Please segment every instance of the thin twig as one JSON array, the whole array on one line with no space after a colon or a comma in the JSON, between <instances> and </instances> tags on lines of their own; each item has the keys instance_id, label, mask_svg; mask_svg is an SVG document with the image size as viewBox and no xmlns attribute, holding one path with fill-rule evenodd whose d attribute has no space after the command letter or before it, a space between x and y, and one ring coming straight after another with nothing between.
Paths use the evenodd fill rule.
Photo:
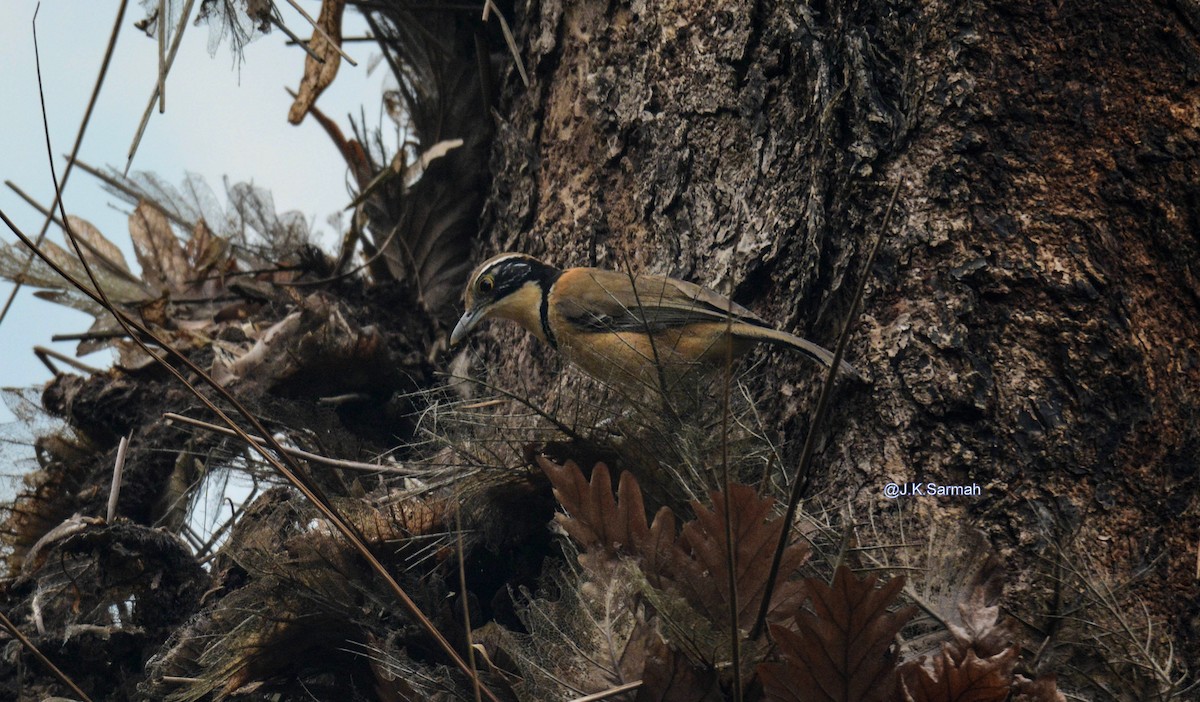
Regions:
<instances>
[{"instance_id":1,"label":"thin twig","mask_svg":"<svg viewBox=\"0 0 1200 702\"><path fill-rule=\"evenodd\" d=\"M196 552L195 556L200 563L204 563L211 559L215 553L211 551L223 534L237 522L239 511L230 498L226 497L232 515L212 532L207 539ZM256 480L254 486L243 502L246 506L252 503L257 494L258 485Z\"/></svg>"},{"instance_id":2,"label":"thin twig","mask_svg":"<svg viewBox=\"0 0 1200 702\"><path fill-rule=\"evenodd\" d=\"M457 560L460 596L462 606L464 633L467 640L467 660L475 674L472 681L475 702L481 702L480 680L476 663L474 643L472 639L469 603L465 571L465 553L461 520L461 498L459 494L460 483L455 482L455 520Z\"/></svg>"},{"instance_id":3,"label":"thin twig","mask_svg":"<svg viewBox=\"0 0 1200 702\"><path fill-rule=\"evenodd\" d=\"M50 220L61 229L66 228L54 213L21 189L20 187L10 180L4 180L5 185L13 191L40 214L51 219Z\"/></svg>"},{"instance_id":4,"label":"thin twig","mask_svg":"<svg viewBox=\"0 0 1200 702\"><path fill-rule=\"evenodd\" d=\"M467 376L460 376L448 373L443 376L452 380L459 380L477 384L492 392L498 393L523 405L545 420L549 422L570 439L581 442L585 441L584 437L564 424L550 413L535 405L529 400L514 393L481 380Z\"/></svg>"},{"instance_id":5,"label":"thin twig","mask_svg":"<svg viewBox=\"0 0 1200 702\"><path fill-rule=\"evenodd\" d=\"M65 188L72 169L71 165L78 153L111 62L128 2L128 0L122 0L110 36L109 40L89 102L77 133L75 142L63 173L62 181L57 185L55 199L51 207L51 211L60 204L61 190ZM22 286L23 278L33 260L33 253L31 252L6 301L0 312L0 324L1 326ZM44 222L36 238L36 245L40 247L47 233L51 219L49 215ZM35 8L35 20L38 12Z\"/></svg>"},{"instance_id":6,"label":"thin twig","mask_svg":"<svg viewBox=\"0 0 1200 702\"><path fill-rule=\"evenodd\" d=\"M643 680L638 680L632 682L617 686L610 689L581 697L575 698L569 702L595 702L617 696L622 693L638 689L643 685Z\"/></svg>"},{"instance_id":7,"label":"thin twig","mask_svg":"<svg viewBox=\"0 0 1200 702\"><path fill-rule=\"evenodd\" d=\"M130 147L124 174L128 173L149 120L155 103L159 97L159 86L165 84L166 76L171 69L187 25L194 0L187 0L179 19L164 66L160 68L160 76L155 85L155 89L147 105L133 141ZM165 18L159 18L164 24L160 31L165 27Z\"/></svg>"},{"instance_id":8,"label":"thin twig","mask_svg":"<svg viewBox=\"0 0 1200 702\"><path fill-rule=\"evenodd\" d=\"M348 54L344 52L339 43L334 41L318 23L294 0L286 0L290 5L303 16L305 20L309 22L317 33L321 35L347 62L356 67L358 65Z\"/></svg>"},{"instance_id":9,"label":"thin twig","mask_svg":"<svg viewBox=\"0 0 1200 702\"><path fill-rule=\"evenodd\" d=\"M721 443L722 473L722 492L724 515L724 535L726 552L727 583L729 590L728 610L730 625L731 659L733 678L733 690L734 702L741 702L743 698L743 689L741 663L740 629L738 615L737 561L733 533L730 492L729 457L728 448L733 356L732 324L733 320L733 301L729 298L728 303L724 373L725 377L722 413L722 439Z\"/></svg>"},{"instance_id":10,"label":"thin twig","mask_svg":"<svg viewBox=\"0 0 1200 702\"><path fill-rule=\"evenodd\" d=\"M158 61L158 80L159 114L165 113L166 45L166 25L167 21L166 0L159 0L159 15L157 37Z\"/></svg>"},{"instance_id":11,"label":"thin twig","mask_svg":"<svg viewBox=\"0 0 1200 702\"><path fill-rule=\"evenodd\" d=\"M283 453L313 463L317 463L338 468L373 473L385 473L403 475L420 475L422 471L393 466L389 466L331 458L294 448L282 447ZM268 442L260 437L249 435L243 437L237 432L228 428L183 415L171 412L162 414L165 419L179 422L231 437L248 438L257 446L267 446Z\"/></svg>"},{"instance_id":12,"label":"thin twig","mask_svg":"<svg viewBox=\"0 0 1200 702\"><path fill-rule=\"evenodd\" d=\"M58 370L46 357L53 358L87 374L93 374L103 372L99 369L83 363L71 357L49 348L38 345L33 347L34 354L46 365L55 376L61 375Z\"/></svg>"},{"instance_id":13,"label":"thin twig","mask_svg":"<svg viewBox=\"0 0 1200 702\"><path fill-rule=\"evenodd\" d=\"M85 702L92 702L91 698L85 693L60 669L43 654L4 614L0 611L0 624L16 637L21 643L28 650L64 684L68 687Z\"/></svg>"},{"instance_id":14,"label":"thin twig","mask_svg":"<svg viewBox=\"0 0 1200 702\"><path fill-rule=\"evenodd\" d=\"M269 22L278 28L288 37L290 41L304 50L307 55L320 64L324 64L324 60L311 49L309 40L305 40L299 37L289 28L283 22L278 16L278 10L277 8L267 16Z\"/></svg>"},{"instance_id":15,"label":"thin twig","mask_svg":"<svg viewBox=\"0 0 1200 702\"><path fill-rule=\"evenodd\" d=\"M123 435L120 440L114 465L113 474L109 498L107 504L106 523L112 523L116 515L116 510L122 483L123 471L125 463L129 437Z\"/></svg>"},{"instance_id":16,"label":"thin twig","mask_svg":"<svg viewBox=\"0 0 1200 702\"><path fill-rule=\"evenodd\" d=\"M780 535L776 545L761 604L750 637L755 639L762 630L779 573L784 552L793 530L795 515L808 483L812 457L819 428L824 419L837 375L852 328L860 306L875 257L889 225L902 180L898 177L892 191L877 237L873 243L864 266L851 307L834 351L834 355L809 425L789 499Z\"/></svg>"},{"instance_id":17,"label":"thin twig","mask_svg":"<svg viewBox=\"0 0 1200 702\"><path fill-rule=\"evenodd\" d=\"M106 330L101 331L51 335L51 341L56 342L79 341L90 341L127 338L129 334L123 330Z\"/></svg>"}]
</instances>

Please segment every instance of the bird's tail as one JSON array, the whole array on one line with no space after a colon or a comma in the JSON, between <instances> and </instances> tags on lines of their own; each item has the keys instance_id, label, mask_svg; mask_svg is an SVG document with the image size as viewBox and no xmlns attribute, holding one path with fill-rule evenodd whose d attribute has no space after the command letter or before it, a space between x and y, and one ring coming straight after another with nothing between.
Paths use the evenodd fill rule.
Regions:
<instances>
[{"instance_id":1,"label":"bird's tail","mask_svg":"<svg viewBox=\"0 0 1200 702\"><path fill-rule=\"evenodd\" d=\"M763 327L742 323L738 335L757 339L780 346L785 346L798 351L828 368L832 366L834 354L823 347L799 336L767 327ZM851 365L843 360L840 364L840 372L860 380L865 378Z\"/></svg>"}]
</instances>

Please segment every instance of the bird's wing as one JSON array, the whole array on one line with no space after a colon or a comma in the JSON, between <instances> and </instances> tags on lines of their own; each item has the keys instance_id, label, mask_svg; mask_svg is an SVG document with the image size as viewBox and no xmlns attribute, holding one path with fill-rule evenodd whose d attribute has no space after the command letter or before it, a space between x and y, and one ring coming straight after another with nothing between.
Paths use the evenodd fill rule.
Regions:
<instances>
[{"instance_id":1,"label":"bird's wing","mask_svg":"<svg viewBox=\"0 0 1200 702\"><path fill-rule=\"evenodd\" d=\"M632 278L625 273L600 269L580 268L565 272L560 282L572 293L556 300L565 317L580 327L602 331L639 331L654 333L674 327L703 322L724 322L731 316L734 322L762 325L762 320L749 310L702 286L666 277L641 274Z\"/></svg>"}]
</instances>

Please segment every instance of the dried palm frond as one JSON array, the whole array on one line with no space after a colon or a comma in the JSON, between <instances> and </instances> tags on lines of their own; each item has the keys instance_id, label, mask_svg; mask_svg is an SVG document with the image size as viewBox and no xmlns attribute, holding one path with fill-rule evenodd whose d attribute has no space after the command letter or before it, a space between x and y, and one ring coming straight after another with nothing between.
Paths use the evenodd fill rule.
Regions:
<instances>
[{"instance_id":1,"label":"dried palm frond","mask_svg":"<svg viewBox=\"0 0 1200 702\"><path fill-rule=\"evenodd\" d=\"M445 325L453 322L454 305L471 266L471 246L478 234L478 219L488 187L487 163L492 135L491 98L486 92L493 70L477 14L460 12L456 7L400 2L361 7L396 82L383 99L399 128L401 145L395 154L387 153L379 133L369 137L366 124L354 125L355 138L347 140L331 120L313 111L346 159L359 191L353 202L366 221L372 249L382 254L389 276L408 285L426 311Z\"/></svg>"}]
</instances>

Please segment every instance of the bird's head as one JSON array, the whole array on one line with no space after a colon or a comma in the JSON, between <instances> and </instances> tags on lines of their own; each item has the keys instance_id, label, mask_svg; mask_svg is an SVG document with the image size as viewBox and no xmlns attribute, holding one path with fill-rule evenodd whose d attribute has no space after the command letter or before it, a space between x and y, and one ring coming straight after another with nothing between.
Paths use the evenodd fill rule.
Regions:
<instances>
[{"instance_id":1,"label":"bird's head","mask_svg":"<svg viewBox=\"0 0 1200 702\"><path fill-rule=\"evenodd\" d=\"M531 256L518 253L503 253L486 260L470 276L463 295L465 311L452 333L450 342L453 347L463 340L479 322L489 317L495 317L514 320L541 338L541 306L544 293L554 283L561 271Z\"/></svg>"}]
</instances>

